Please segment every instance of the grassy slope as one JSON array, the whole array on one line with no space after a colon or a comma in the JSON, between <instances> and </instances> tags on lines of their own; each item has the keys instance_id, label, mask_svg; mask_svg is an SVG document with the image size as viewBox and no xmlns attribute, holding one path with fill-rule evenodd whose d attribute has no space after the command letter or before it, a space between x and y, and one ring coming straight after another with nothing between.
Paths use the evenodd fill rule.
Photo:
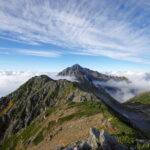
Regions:
<instances>
[{"instance_id":1,"label":"grassy slope","mask_svg":"<svg viewBox=\"0 0 150 150\"><path fill-rule=\"evenodd\" d=\"M67 105L67 109L71 109L75 108L78 110L73 113L69 114L69 113L65 116L60 116L58 120L51 120L47 122L45 121L52 115L56 112L61 109L65 112L66 108L65 109L60 106L50 108L44 112L43 112L46 117L46 119L42 119L42 120L38 117L32 121L32 123L26 128L22 130L17 134L6 138L3 145L0 145L0 150L6 150L9 148L10 150L14 150L17 145L18 148L18 145L22 145L21 149L25 148L26 149L30 143L30 139L32 139L32 145L37 145L43 141L45 137L44 133L50 131L51 133L52 128L56 126L61 126L64 122L68 122L74 119L79 120L83 117L87 117L96 115L97 114L102 114L104 115L106 120L110 120L110 122L113 127L111 134L115 135L117 137L118 141L125 145L130 146L136 147L140 150L146 150L150 149L150 145L143 145L136 143L135 138L140 138L140 135L134 130L122 122L111 112L107 106L99 102L85 102L75 103L71 102L66 104ZM65 99L71 92L76 90L77 88L73 83L66 81L68 82L64 82L63 88L57 87L53 92L49 92L45 98L47 99L49 97L61 100ZM14 101L15 101L20 98L20 93L26 93L26 89L30 87L31 86L33 90L33 93L35 93L43 90L40 85L40 84L35 83L33 87L32 82L28 82L22 86L21 87L18 92L15 96ZM147 93L146 93L139 97L141 98L143 103L148 103L150 99L147 99ZM99 129L103 128L107 130L108 130L108 127L104 126L100 126ZM135 101L138 101L139 98L135 98ZM45 122L46 122L47 126L44 126ZM45 80L49 80L47 77Z\"/></svg>"},{"instance_id":2,"label":"grassy slope","mask_svg":"<svg viewBox=\"0 0 150 150\"><path fill-rule=\"evenodd\" d=\"M137 102L143 104L150 104L150 92L145 92L147 93L143 93L139 95L132 98L125 103L125 104L129 102Z\"/></svg>"},{"instance_id":3,"label":"grassy slope","mask_svg":"<svg viewBox=\"0 0 150 150\"><path fill-rule=\"evenodd\" d=\"M49 108L45 113L47 117L47 119L43 120L38 125L39 119L35 119L30 126L29 126L16 135L9 137L11 138L6 139L4 143L0 148L1 150L5 150L9 147L10 149L14 150L18 142L20 145L20 140L25 150L30 141L30 139L34 139L32 144L36 146L37 145L45 139L44 134L45 130L46 132L50 131L56 126L61 126L62 123L68 122L74 119L79 120L83 117L93 116L97 114L102 114L106 117L104 118L111 121L110 122L113 127L111 134L115 135L117 137L118 141L125 145L130 146L136 147L140 150L149 150L150 146L148 145L143 145L136 143L135 138L140 138L140 135L133 129L128 126L122 122L116 117L114 115L112 111L111 113L107 106L101 103L97 102L85 102L75 103L71 102L66 104L67 108L66 109L62 111L67 111L67 109L72 109L76 108L77 111L74 112L65 116L60 116L58 120L52 120L48 122L47 123L47 127L43 126L48 119L50 117L55 114L58 110L63 109L63 108L59 106L54 108ZM103 128L107 130L109 130L104 126L100 126L99 130L100 129Z\"/></svg>"}]
</instances>

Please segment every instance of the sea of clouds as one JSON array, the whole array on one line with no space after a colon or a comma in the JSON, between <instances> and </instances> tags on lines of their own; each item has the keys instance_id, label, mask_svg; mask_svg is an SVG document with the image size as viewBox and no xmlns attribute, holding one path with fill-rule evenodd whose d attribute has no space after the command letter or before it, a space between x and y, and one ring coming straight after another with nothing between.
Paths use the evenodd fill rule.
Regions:
<instances>
[{"instance_id":1,"label":"sea of clouds","mask_svg":"<svg viewBox=\"0 0 150 150\"><path fill-rule=\"evenodd\" d=\"M108 86L115 87L119 89L121 89L116 92L113 92L109 91L107 92L117 100L121 102L123 102L141 93L148 91L150 91L150 73L146 72L142 72L124 71L115 71L111 72L106 72L106 74L110 75L121 76L125 76L132 82L128 83L124 81L117 82L113 80L108 80L110 81L101 83L97 83L95 84L100 84L103 86ZM28 72L20 71L0 71L0 97L4 96L12 92L18 88L18 87L24 83L29 79L34 76L45 74L52 78L53 79L57 80L60 79L66 79L72 81L76 81L76 79L72 77L64 77L56 76L57 73L41 72L36 72L26 71Z\"/></svg>"},{"instance_id":2,"label":"sea of clouds","mask_svg":"<svg viewBox=\"0 0 150 150\"><path fill-rule=\"evenodd\" d=\"M36 72L26 71L28 72L20 71L0 71L0 97L5 96L10 93L17 89L20 86L32 77L44 74L49 76L51 78L55 80L62 79L66 79L72 81L76 81L75 78L71 77L66 77L56 76L57 73L41 72Z\"/></svg>"},{"instance_id":3,"label":"sea of clouds","mask_svg":"<svg viewBox=\"0 0 150 150\"><path fill-rule=\"evenodd\" d=\"M124 76L128 78L130 82L129 83L124 81L117 82L113 80L110 80L104 84L107 86L110 86L115 87L119 89L121 89L115 93L109 91L109 94L114 97L114 98L120 102L124 102L129 99L141 93L145 92L150 91L150 73L148 72L142 72L126 71L114 71L112 72L107 72L106 74L117 76Z\"/></svg>"}]
</instances>

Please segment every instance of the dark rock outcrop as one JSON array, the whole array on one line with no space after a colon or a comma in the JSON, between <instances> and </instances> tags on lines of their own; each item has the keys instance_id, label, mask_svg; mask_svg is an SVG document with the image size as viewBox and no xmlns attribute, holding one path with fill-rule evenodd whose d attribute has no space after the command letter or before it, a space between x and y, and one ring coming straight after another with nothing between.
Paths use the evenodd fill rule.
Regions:
<instances>
[{"instance_id":1,"label":"dark rock outcrop","mask_svg":"<svg viewBox=\"0 0 150 150\"><path fill-rule=\"evenodd\" d=\"M104 130L99 131L94 128L91 128L90 131L90 135L86 141L80 141L76 142L73 144L66 147L59 147L55 149L58 150L130 150L130 148L128 148L125 146L119 143L115 138L116 137L110 136L108 132ZM132 148L133 150L135 149L133 148Z\"/></svg>"}]
</instances>

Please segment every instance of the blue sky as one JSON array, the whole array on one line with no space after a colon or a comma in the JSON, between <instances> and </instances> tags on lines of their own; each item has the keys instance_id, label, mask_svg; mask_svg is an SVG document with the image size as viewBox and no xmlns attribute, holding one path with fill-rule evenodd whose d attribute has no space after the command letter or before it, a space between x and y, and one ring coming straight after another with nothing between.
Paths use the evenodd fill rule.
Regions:
<instances>
[{"instance_id":1,"label":"blue sky","mask_svg":"<svg viewBox=\"0 0 150 150\"><path fill-rule=\"evenodd\" d=\"M57 72L67 67L77 63L85 67L100 71L124 70L141 71L150 71L150 0L90 0L92 1L84 0L1 0L0 3L0 70L21 70L25 71L29 70L34 71L44 71Z\"/></svg>"}]
</instances>

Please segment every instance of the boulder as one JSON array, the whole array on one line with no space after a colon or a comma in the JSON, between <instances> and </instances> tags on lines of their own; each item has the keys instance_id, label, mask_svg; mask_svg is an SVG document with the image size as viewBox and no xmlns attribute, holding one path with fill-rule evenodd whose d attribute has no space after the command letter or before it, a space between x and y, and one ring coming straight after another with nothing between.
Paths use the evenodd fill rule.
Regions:
<instances>
[{"instance_id":1,"label":"boulder","mask_svg":"<svg viewBox=\"0 0 150 150\"><path fill-rule=\"evenodd\" d=\"M130 150L127 147L119 143L115 138L116 137L111 136L107 131L103 130L99 131L95 128L90 128L89 134L90 134L87 140L88 141L80 141L76 142L73 144L66 147L60 147L55 150Z\"/></svg>"},{"instance_id":2,"label":"boulder","mask_svg":"<svg viewBox=\"0 0 150 150\"><path fill-rule=\"evenodd\" d=\"M93 149L97 149L99 146L99 135L100 135L99 131L98 131L94 128L90 128L90 133L89 131L90 135L88 139L88 142L91 146Z\"/></svg>"},{"instance_id":3,"label":"boulder","mask_svg":"<svg viewBox=\"0 0 150 150\"><path fill-rule=\"evenodd\" d=\"M109 135L107 131L103 130L101 130L100 133L99 138L99 142L102 150L112 150L111 145L111 143L115 142L113 141L112 140L112 139L110 135Z\"/></svg>"}]
</instances>

